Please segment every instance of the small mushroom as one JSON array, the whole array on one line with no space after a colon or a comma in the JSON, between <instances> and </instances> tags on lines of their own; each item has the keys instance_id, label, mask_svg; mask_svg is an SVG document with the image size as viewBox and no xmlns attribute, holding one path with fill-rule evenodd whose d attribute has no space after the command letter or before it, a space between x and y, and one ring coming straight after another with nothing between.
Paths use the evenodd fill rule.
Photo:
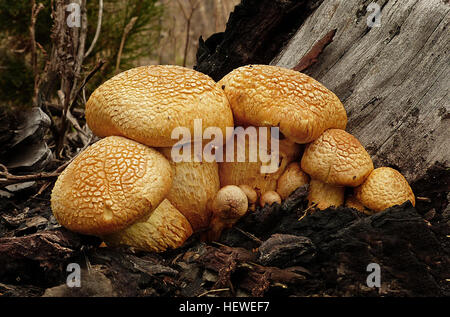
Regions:
<instances>
[{"instance_id":1,"label":"small mushroom","mask_svg":"<svg viewBox=\"0 0 450 317\"><path fill-rule=\"evenodd\" d=\"M277 185L276 191L284 201L288 196L298 188L309 183L309 177L306 173L301 170L300 163L296 162L291 162L287 167L283 174L282 174L278 180Z\"/></svg>"},{"instance_id":2,"label":"small mushroom","mask_svg":"<svg viewBox=\"0 0 450 317\"><path fill-rule=\"evenodd\" d=\"M372 171L363 184L355 188L355 194L358 200L366 207L374 211L379 212L395 205L399 205L409 200L414 207L415 205L415 196L410 186L407 181L401 173L394 169L389 167L380 167Z\"/></svg>"},{"instance_id":3,"label":"small mushroom","mask_svg":"<svg viewBox=\"0 0 450 317\"><path fill-rule=\"evenodd\" d=\"M226 75L218 82L219 86L225 86L224 91L230 103L236 125L251 126L279 126L281 133L287 138L297 143L302 144L311 142L317 138L328 128L334 128L345 129L347 122L347 115L343 105L337 96L313 78L294 70L270 65L247 65L235 69Z\"/></svg>"},{"instance_id":4,"label":"small mushroom","mask_svg":"<svg viewBox=\"0 0 450 317\"><path fill-rule=\"evenodd\" d=\"M281 204L281 198L279 194L275 191L268 191L261 195L260 202L260 206L263 207L268 204L270 206L274 204L275 203Z\"/></svg>"},{"instance_id":5,"label":"small mushroom","mask_svg":"<svg viewBox=\"0 0 450 317\"><path fill-rule=\"evenodd\" d=\"M328 184L332 184L338 186L344 186L355 187L360 185L367 177L374 168L372 160L370 156L358 140L352 135L344 130L336 129L328 129L317 139L313 142L307 145L303 154L301 161L301 167L311 178L316 179Z\"/></svg>"},{"instance_id":6,"label":"small mushroom","mask_svg":"<svg viewBox=\"0 0 450 317\"><path fill-rule=\"evenodd\" d=\"M99 236L119 231L148 215L159 206L171 188L173 175L170 165L166 158L157 151L137 142L118 136L111 136L100 140L89 147L77 156L66 168L57 179L51 195L51 208L57 221L69 230L85 234Z\"/></svg>"},{"instance_id":7,"label":"small mushroom","mask_svg":"<svg viewBox=\"0 0 450 317\"><path fill-rule=\"evenodd\" d=\"M361 144L354 136L343 130L337 129L328 129L317 139L313 142L307 145L303 154L301 161L301 167L311 178L311 181L309 190L315 192L309 195L310 199L313 199L319 209L327 208L332 201L332 206L341 206L344 202L344 186L355 187L361 184L367 177L374 168L372 160L370 156ZM320 202L320 197L328 199ZM329 189L330 193L326 193Z\"/></svg>"},{"instance_id":8,"label":"small mushroom","mask_svg":"<svg viewBox=\"0 0 450 317\"><path fill-rule=\"evenodd\" d=\"M309 186L309 190L307 198L310 207L311 205L318 204L314 207L323 210L331 206L337 207L343 205L344 201L344 197L345 187L327 184L315 179L311 179Z\"/></svg>"},{"instance_id":9,"label":"small mushroom","mask_svg":"<svg viewBox=\"0 0 450 317\"><path fill-rule=\"evenodd\" d=\"M249 210L253 211L255 210L258 199L258 195L256 191L251 187L249 185L243 184L244 185L239 185L240 189L246 194L248 200Z\"/></svg>"},{"instance_id":10,"label":"small mushroom","mask_svg":"<svg viewBox=\"0 0 450 317\"><path fill-rule=\"evenodd\" d=\"M210 241L218 240L223 230L227 228L231 228L239 219L247 213L248 209L248 200L246 194L237 185L228 185L221 188L217 193L211 204L212 213L212 217L209 230L206 234L206 239Z\"/></svg>"}]
</instances>

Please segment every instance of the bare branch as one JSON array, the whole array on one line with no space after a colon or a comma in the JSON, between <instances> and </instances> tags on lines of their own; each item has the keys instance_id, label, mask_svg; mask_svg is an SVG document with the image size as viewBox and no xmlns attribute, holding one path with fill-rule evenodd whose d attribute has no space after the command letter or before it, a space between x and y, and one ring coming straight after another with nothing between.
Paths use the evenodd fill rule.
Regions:
<instances>
[{"instance_id":1,"label":"bare branch","mask_svg":"<svg viewBox=\"0 0 450 317\"><path fill-rule=\"evenodd\" d=\"M34 79L34 87L33 102L33 106L38 106L38 97L40 77L38 70L38 66L37 49L36 50L37 45L35 37L35 26L38 14L44 7L43 3L36 4L35 0L33 0L32 3L31 21L30 30L31 52L31 62L33 71Z\"/></svg>"},{"instance_id":2,"label":"bare branch","mask_svg":"<svg viewBox=\"0 0 450 317\"><path fill-rule=\"evenodd\" d=\"M120 65L121 57L124 46L126 39L126 38L133 27L138 17L132 17L128 24L125 26L119 49L117 58L116 63L115 73L118 73L120 70Z\"/></svg>"},{"instance_id":3,"label":"bare branch","mask_svg":"<svg viewBox=\"0 0 450 317\"><path fill-rule=\"evenodd\" d=\"M84 57L85 58L91 53L99 37L100 32L101 28L103 11L103 0L99 0L99 9L97 25L96 32L92 42L89 48L85 54Z\"/></svg>"}]
</instances>

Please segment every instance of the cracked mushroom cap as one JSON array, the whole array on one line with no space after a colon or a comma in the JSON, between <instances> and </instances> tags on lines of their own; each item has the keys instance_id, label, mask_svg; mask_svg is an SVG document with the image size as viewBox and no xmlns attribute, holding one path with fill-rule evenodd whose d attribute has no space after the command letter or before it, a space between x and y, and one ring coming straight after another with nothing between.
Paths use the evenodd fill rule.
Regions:
<instances>
[{"instance_id":1,"label":"cracked mushroom cap","mask_svg":"<svg viewBox=\"0 0 450 317\"><path fill-rule=\"evenodd\" d=\"M277 182L277 186L276 191L284 201L288 196L298 188L309 183L309 177L306 173L302 171L299 162L293 162L288 165L286 169L280 177Z\"/></svg>"},{"instance_id":2,"label":"cracked mushroom cap","mask_svg":"<svg viewBox=\"0 0 450 317\"><path fill-rule=\"evenodd\" d=\"M185 127L189 129L192 137L194 133L194 119L202 119L202 132L209 127L219 127L225 136L226 127L233 127L233 116L227 99L221 88L209 76L188 68L171 65L152 65L134 68L123 72L106 81L93 92L86 104L86 120L93 133L100 137L115 135L123 136L149 146L160 147L170 147L179 141L171 138L172 131L179 127Z\"/></svg>"},{"instance_id":3,"label":"cracked mushroom cap","mask_svg":"<svg viewBox=\"0 0 450 317\"><path fill-rule=\"evenodd\" d=\"M103 139L93 144L77 156L66 168L57 179L51 195L51 208L58 222L69 230L90 235L103 235L124 229L136 221L149 214L158 206L170 190L172 182L172 170L168 161L162 154L155 150L139 143L122 137L112 136Z\"/></svg>"},{"instance_id":4,"label":"cracked mushroom cap","mask_svg":"<svg viewBox=\"0 0 450 317\"><path fill-rule=\"evenodd\" d=\"M219 169L220 183L222 187L228 185L247 185L254 189L259 196L268 191L276 191L277 182L289 163L299 158L301 151L301 146L287 139L283 139L279 140L279 161L273 163L278 165L275 171L270 173L261 172L262 165L271 166L271 162L267 163L263 163L259 154L260 150L264 153L272 153L271 142L270 132L268 134L267 143L261 142L260 133L258 128L256 128L258 137L257 140L258 143L256 149L251 150L250 139L246 137L245 142L238 142L236 138L234 145L234 161L230 162L225 161L219 163ZM243 162L238 162L238 153L245 153L245 157ZM251 158L250 151L256 151L257 154L256 161ZM226 146L224 152L226 152Z\"/></svg>"},{"instance_id":5,"label":"cracked mushroom cap","mask_svg":"<svg viewBox=\"0 0 450 317\"><path fill-rule=\"evenodd\" d=\"M394 169L389 167L380 167L372 171L363 184L355 188L355 194L357 199L366 207L377 212L396 205L400 205L409 200L415 207L415 196L410 186L407 181L401 173Z\"/></svg>"},{"instance_id":6,"label":"cracked mushroom cap","mask_svg":"<svg viewBox=\"0 0 450 317\"><path fill-rule=\"evenodd\" d=\"M271 126L279 126L282 133L294 142L302 144L311 142L320 136L326 129L333 128L345 129L347 122L347 115L343 105L336 95L314 79L300 72L276 66L264 65L249 65L235 69L221 79L218 83L226 93L232 109L236 125Z\"/></svg>"},{"instance_id":7,"label":"cracked mushroom cap","mask_svg":"<svg viewBox=\"0 0 450 317\"><path fill-rule=\"evenodd\" d=\"M332 185L355 187L361 184L367 177L374 168L372 160L370 156L358 140L354 136L343 130L339 129L329 129L322 134L318 139L306 146L301 162L301 167L310 177Z\"/></svg>"},{"instance_id":8,"label":"cracked mushroom cap","mask_svg":"<svg viewBox=\"0 0 450 317\"><path fill-rule=\"evenodd\" d=\"M182 246L185 242L192 234L193 230L188 220L165 198L161 203L150 215L145 218L118 232L102 237L108 246L128 245L140 250L155 252L162 252L168 249L174 249Z\"/></svg>"},{"instance_id":9,"label":"cracked mushroom cap","mask_svg":"<svg viewBox=\"0 0 450 317\"><path fill-rule=\"evenodd\" d=\"M198 162L193 162L193 150L191 153L191 161L174 162L171 153L173 148L160 148L159 150L168 160L173 170L173 182L170 190L166 197L174 207L178 209L189 221L194 231L197 231L203 228L207 228L211 218L211 210L208 208L209 202L213 200L220 187L219 175L217 162L208 162L204 161ZM181 154L184 152L181 149Z\"/></svg>"}]
</instances>

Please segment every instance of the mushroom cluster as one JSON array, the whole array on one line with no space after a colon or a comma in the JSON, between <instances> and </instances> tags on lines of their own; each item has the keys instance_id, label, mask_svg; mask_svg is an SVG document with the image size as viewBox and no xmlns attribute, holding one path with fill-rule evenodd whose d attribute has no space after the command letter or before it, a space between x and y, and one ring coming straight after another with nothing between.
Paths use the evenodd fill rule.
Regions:
<instances>
[{"instance_id":1,"label":"mushroom cluster","mask_svg":"<svg viewBox=\"0 0 450 317\"><path fill-rule=\"evenodd\" d=\"M198 161L194 159L178 162L173 161L171 150L178 140L172 137L173 130L181 126L191 132L190 144L196 142L194 120L201 119L203 132L209 127L215 127L225 132L227 127L234 127L232 111L223 90L208 76L188 68L168 65L154 65L134 68L119 74L100 85L92 94L86 104L86 120L89 127L100 139L77 156L57 179L51 195L51 207L57 221L63 226L73 231L101 237L108 245L127 245L143 250L159 252L179 247L195 232L209 229L211 220L215 217L211 206L220 192L219 168L217 162ZM230 222L223 215L214 227L217 233L222 222L224 227Z\"/></svg>"},{"instance_id":2,"label":"mushroom cluster","mask_svg":"<svg viewBox=\"0 0 450 317\"><path fill-rule=\"evenodd\" d=\"M223 230L232 227L243 215L267 204L280 203L299 187L309 184L309 203L320 209L346 204L363 212L378 211L409 200L414 204L414 194L403 176L393 169L384 167L375 169L369 155L357 139L346 131L347 115L343 105L337 96L311 77L293 70L267 65L249 65L235 69L217 83L206 75L185 67L165 65L153 65L134 68L116 75L97 88L86 103L86 120L89 127L100 139L77 156L57 179L51 195L51 207L57 221L69 230L101 237L107 245L127 245L144 250L158 252L179 247L194 233L200 233L205 240L217 240ZM266 163L258 156L256 161L249 160L249 142L233 143L232 147L243 147L246 153L245 160L217 161L196 160L178 161L172 157L172 150L177 144L172 131L181 126L192 132L188 144L198 142L205 147L204 140L198 140L194 120L202 121L200 135L212 126L222 131L224 151L227 146L227 130L239 126L250 127L279 127L278 168L273 172L262 172L261 167ZM275 151L270 144L258 144L268 152ZM353 194L346 198L344 190L349 187L355 188Z\"/></svg>"},{"instance_id":3,"label":"mushroom cluster","mask_svg":"<svg viewBox=\"0 0 450 317\"><path fill-rule=\"evenodd\" d=\"M300 72L276 66L262 65L247 65L233 70L219 81L230 103L236 125L266 127L278 127L282 135L280 139L280 159L278 171L271 174L260 173L259 168L263 162L227 162L219 163L219 169L221 184L230 185L246 185L252 187L257 194L261 206L284 200L299 187L309 184L308 202L310 206L322 210L332 206L346 205L366 213L379 212L389 207L409 201L414 205L415 201L414 195L406 179L396 170L386 167L382 167L375 169L371 158L358 139L346 131L347 115L344 106L336 95L314 79Z\"/></svg>"}]
</instances>

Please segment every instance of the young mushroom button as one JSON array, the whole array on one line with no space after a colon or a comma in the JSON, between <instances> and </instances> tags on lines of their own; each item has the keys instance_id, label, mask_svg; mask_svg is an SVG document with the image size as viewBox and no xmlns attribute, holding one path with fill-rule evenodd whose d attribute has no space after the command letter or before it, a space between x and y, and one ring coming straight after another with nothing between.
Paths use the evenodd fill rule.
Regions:
<instances>
[{"instance_id":1,"label":"young mushroom button","mask_svg":"<svg viewBox=\"0 0 450 317\"><path fill-rule=\"evenodd\" d=\"M206 234L206 239L210 241L218 240L223 230L227 228L231 228L237 221L247 213L248 209L248 200L246 194L237 186L233 185L229 185L221 188L217 193L211 204L212 213L213 213L210 225L210 229Z\"/></svg>"}]
</instances>

